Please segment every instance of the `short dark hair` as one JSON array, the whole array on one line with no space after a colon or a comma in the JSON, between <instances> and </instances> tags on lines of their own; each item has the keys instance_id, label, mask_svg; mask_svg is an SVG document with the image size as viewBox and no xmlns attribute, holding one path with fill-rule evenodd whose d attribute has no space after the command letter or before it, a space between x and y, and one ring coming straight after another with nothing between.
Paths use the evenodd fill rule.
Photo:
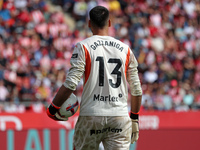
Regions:
<instances>
[{"instance_id":1,"label":"short dark hair","mask_svg":"<svg viewBox=\"0 0 200 150\"><path fill-rule=\"evenodd\" d=\"M91 23L97 27L102 28L106 25L109 18L109 13L108 9L102 6L97 6L92 9L91 10L89 13Z\"/></svg>"}]
</instances>

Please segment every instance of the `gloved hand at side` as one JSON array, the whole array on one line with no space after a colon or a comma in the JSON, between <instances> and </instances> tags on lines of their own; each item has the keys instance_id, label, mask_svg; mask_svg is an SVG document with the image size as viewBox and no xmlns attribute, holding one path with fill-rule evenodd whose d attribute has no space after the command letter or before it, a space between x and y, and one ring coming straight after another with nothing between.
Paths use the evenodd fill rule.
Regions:
<instances>
[{"instance_id":1,"label":"gloved hand at side","mask_svg":"<svg viewBox=\"0 0 200 150\"><path fill-rule=\"evenodd\" d=\"M139 136L139 114L136 114L131 112L130 117L132 121L132 129L131 140L131 144L132 144L138 140Z\"/></svg>"},{"instance_id":2,"label":"gloved hand at side","mask_svg":"<svg viewBox=\"0 0 200 150\"><path fill-rule=\"evenodd\" d=\"M132 131L131 140L131 144L132 144L138 140L139 136L139 126L138 119L132 119Z\"/></svg>"}]
</instances>

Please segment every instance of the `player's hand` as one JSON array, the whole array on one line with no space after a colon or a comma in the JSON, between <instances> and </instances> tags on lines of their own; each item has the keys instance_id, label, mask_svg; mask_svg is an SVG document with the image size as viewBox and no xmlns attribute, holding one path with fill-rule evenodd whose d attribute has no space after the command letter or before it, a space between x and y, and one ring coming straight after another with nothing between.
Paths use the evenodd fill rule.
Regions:
<instances>
[{"instance_id":1,"label":"player's hand","mask_svg":"<svg viewBox=\"0 0 200 150\"><path fill-rule=\"evenodd\" d=\"M139 136L139 126L138 119L131 119L132 121L132 131L131 140L131 144L132 144L138 140Z\"/></svg>"},{"instance_id":2,"label":"player's hand","mask_svg":"<svg viewBox=\"0 0 200 150\"><path fill-rule=\"evenodd\" d=\"M58 111L60 107L55 106L52 102L47 109L46 112L48 116L52 119L56 121L67 121L68 119L69 118L65 118L59 115Z\"/></svg>"}]
</instances>

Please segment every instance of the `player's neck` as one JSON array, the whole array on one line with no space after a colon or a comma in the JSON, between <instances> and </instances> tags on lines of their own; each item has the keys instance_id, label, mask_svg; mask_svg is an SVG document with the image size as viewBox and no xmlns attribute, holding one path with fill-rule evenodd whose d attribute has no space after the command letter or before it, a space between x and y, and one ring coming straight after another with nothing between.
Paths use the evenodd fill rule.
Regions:
<instances>
[{"instance_id":1,"label":"player's neck","mask_svg":"<svg viewBox=\"0 0 200 150\"><path fill-rule=\"evenodd\" d=\"M108 36L108 30L106 29L98 29L94 31L93 30L93 35L107 36Z\"/></svg>"}]
</instances>

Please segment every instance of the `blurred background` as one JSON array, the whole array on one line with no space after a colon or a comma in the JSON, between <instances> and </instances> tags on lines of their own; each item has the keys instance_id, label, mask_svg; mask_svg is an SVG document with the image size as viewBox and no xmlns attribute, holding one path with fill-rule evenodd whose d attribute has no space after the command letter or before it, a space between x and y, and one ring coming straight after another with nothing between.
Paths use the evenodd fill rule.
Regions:
<instances>
[{"instance_id":1,"label":"blurred background","mask_svg":"<svg viewBox=\"0 0 200 150\"><path fill-rule=\"evenodd\" d=\"M2 140L3 149L18 150L22 149L19 145L24 145L23 149L27 150L54 149L57 144L51 145L50 141L54 140L52 135L61 137L57 142L61 149L72 149L72 142L73 128L77 118L76 116L67 123L56 123L48 119L45 113L45 109L49 104L57 91L64 81L70 65L70 60L73 49L76 43L92 35L87 25L88 19L88 13L94 6L99 5L104 6L109 9L112 25L109 31L109 35L114 37L129 45L138 60L139 65L138 69L142 85L143 93L140 124L141 131L139 141L130 148L140 150L149 149L156 150L179 149L183 150L188 149L193 150L200 149L197 141L200 137L200 122L199 118L200 112L200 0L99 0L95 1L91 0L0 0L0 113L0 132ZM74 93L80 98L82 91L82 80ZM20 136L21 140L16 137ZM22 132L14 132L18 130Z\"/></svg>"}]
</instances>

